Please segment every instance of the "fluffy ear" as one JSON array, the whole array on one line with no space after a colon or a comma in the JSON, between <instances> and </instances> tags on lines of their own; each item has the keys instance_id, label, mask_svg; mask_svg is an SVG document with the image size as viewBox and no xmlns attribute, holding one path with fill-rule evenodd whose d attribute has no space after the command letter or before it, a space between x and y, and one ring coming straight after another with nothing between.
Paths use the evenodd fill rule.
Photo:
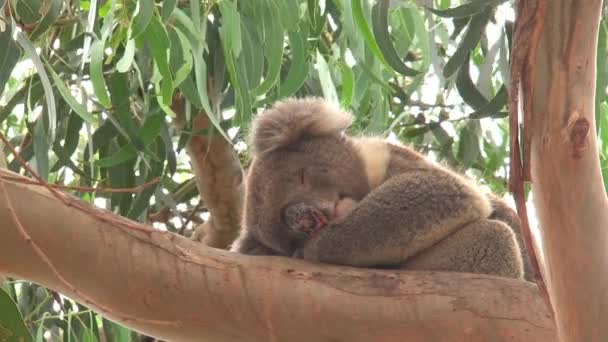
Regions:
<instances>
[{"instance_id":1,"label":"fluffy ear","mask_svg":"<svg viewBox=\"0 0 608 342\"><path fill-rule=\"evenodd\" d=\"M336 134L349 127L352 122L351 114L340 109L321 98L309 98L299 99L292 98L275 104L272 108L266 110L257 116L252 125L250 141L256 154L262 154L290 144L308 136L320 136Z\"/></svg>"}]
</instances>

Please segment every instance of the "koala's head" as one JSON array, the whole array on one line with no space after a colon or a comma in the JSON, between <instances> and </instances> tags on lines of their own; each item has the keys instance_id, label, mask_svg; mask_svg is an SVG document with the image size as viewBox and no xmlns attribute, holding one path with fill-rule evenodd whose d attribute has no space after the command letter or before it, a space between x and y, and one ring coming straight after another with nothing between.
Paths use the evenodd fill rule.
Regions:
<instances>
[{"instance_id":1,"label":"koala's head","mask_svg":"<svg viewBox=\"0 0 608 342\"><path fill-rule=\"evenodd\" d=\"M351 115L332 106L323 99L291 99L277 104L260 114L253 122L250 140L254 158L248 171L245 207L245 227L260 242L280 254L289 255L318 229L341 218L370 191L364 165L351 138L342 133L352 122Z\"/></svg>"}]
</instances>

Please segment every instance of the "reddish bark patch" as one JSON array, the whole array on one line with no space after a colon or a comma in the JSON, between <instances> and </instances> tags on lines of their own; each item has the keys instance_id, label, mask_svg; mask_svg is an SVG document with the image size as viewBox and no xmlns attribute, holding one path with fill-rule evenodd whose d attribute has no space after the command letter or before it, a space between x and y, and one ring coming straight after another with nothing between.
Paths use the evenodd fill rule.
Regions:
<instances>
[{"instance_id":1,"label":"reddish bark patch","mask_svg":"<svg viewBox=\"0 0 608 342\"><path fill-rule=\"evenodd\" d=\"M574 158L578 159L582 157L583 153L588 147L588 136L590 125L586 118L577 118L570 126L570 140L572 147L572 154Z\"/></svg>"}]
</instances>

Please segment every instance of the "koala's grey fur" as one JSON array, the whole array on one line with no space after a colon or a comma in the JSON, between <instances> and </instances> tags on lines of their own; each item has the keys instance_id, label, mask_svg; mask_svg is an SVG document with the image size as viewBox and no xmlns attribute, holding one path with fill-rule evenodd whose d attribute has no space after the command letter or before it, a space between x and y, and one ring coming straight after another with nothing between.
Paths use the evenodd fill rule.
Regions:
<instances>
[{"instance_id":1,"label":"koala's grey fur","mask_svg":"<svg viewBox=\"0 0 608 342\"><path fill-rule=\"evenodd\" d=\"M342 133L352 122L351 115L317 98L289 99L278 103L258 116L253 122L251 142L255 155L247 174L244 227L231 249L245 254L300 257L306 260L361 267L397 267L407 269L471 272L517 278L528 277L529 268L526 256L520 247L519 220L513 210L497 198L483 194L470 180L428 160L409 148L390 144L377 138L352 137ZM299 212L306 207L316 208L331 219L337 204L344 197L357 202L350 213L331 222L313 235L286 223L285 212ZM285 210L296 204L298 210Z\"/></svg>"}]
</instances>

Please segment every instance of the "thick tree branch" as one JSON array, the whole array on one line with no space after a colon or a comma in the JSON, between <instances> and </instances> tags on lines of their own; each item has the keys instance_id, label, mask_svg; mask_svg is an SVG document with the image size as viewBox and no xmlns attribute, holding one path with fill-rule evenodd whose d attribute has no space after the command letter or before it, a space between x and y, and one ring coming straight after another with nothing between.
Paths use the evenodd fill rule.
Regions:
<instances>
[{"instance_id":1,"label":"thick tree branch","mask_svg":"<svg viewBox=\"0 0 608 342\"><path fill-rule=\"evenodd\" d=\"M528 31L534 34L525 38L533 42L521 53L526 59L521 78L524 118L524 156L528 154L530 171L535 204L541 228L546 269L544 271L561 341L608 341L608 326L605 321L608 304L608 278L605 273L608 268L608 205L599 162L594 117L596 69L596 50L602 1L542 0L534 1L526 0L527 6L521 6L519 16L534 17L528 23Z\"/></svg>"},{"instance_id":2,"label":"thick tree branch","mask_svg":"<svg viewBox=\"0 0 608 342\"><path fill-rule=\"evenodd\" d=\"M0 176L12 176L0 179L0 272L31 280L59 291L90 306L110 318L144 333L173 341L319 341L324 340L369 341L555 341L555 332L535 285L521 281L469 274L367 270L312 264L293 259L274 257L248 257L204 246L174 234L150 230L144 226L134 229L133 223L98 210L90 211L65 200L59 200L46 188L17 181L14 174L0 169Z\"/></svg>"},{"instance_id":3,"label":"thick tree branch","mask_svg":"<svg viewBox=\"0 0 608 342\"><path fill-rule=\"evenodd\" d=\"M237 237L240 227L243 196L243 170L231 144L218 134L201 135L200 132L211 127L208 117L204 113L200 113L192 119L192 132L195 133L187 143L186 150L189 156L199 192L210 214L210 219L196 229L194 238L212 247L225 248ZM178 122L178 127L183 125L183 114L184 98L176 97L173 102L173 109L179 115Z\"/></svg>"}]
</instances>

